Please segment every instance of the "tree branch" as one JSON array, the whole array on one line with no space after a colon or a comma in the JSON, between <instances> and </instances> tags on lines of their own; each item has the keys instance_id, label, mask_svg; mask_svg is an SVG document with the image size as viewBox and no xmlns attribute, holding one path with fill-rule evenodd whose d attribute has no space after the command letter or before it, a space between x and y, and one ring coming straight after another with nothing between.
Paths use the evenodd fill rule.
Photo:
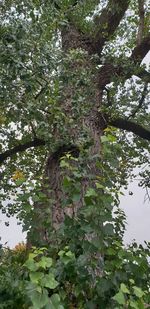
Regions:
<instances>
[{"instance_id":1,"label":"tree branch","mask_svg":"<svg viewBox=\"0 0 150 309\"><path fill-rule=\"evenodd\" d=\"M135 47L132 53L131 57L127 58L126 62L128 63L129 60L129 65L124 67L123 65L119 64L118 66L113 64L113 59L111 63L106 63L100 68L99 73L99 84L101 89L104 89L106 85L110 83L115 76L118 77L122 77L127 79L134 75L140 78L147 83L150 83L150 72L148 72L140 66L140 64L143 59L146 55L150 49L150 36L147 36L147 37L143 39L140 45ZM135 71L133 68L134 64L135 66ZM138 64L138 68L137 70L137 66Z\"/></svg>"},{"instance_id":2,"label":"tree branch","mask_svg":"<svg viewBox=\"0 0 150 309\"><path fill-rule=\"evenodd\" d=\"M133 59L134 63L140 63L144 58L149 51L150 49L150 33L144 38L143 38L139 45L138 45L134 48L132 52L131 59L132 61Z\"/></svg>"},{"instance_id":3,"label":"tree branch","mask_svg":"<svg viewBox=\"0 0 150 309\"><path fill-rule=\"evenodd\" d=\"M137 46L140 45L141 42L143 37L144 29L144 14L145 16L144 4L145 0L138 0L138 4L139 16L139 23L137 35Z\"/></svg>"},{"instance_id":4,"label":"tree branch","mask_svg":"<svg viewBox=\"0 0 150 309\"><path fill-rule=\"evenodd\" d=\"M94 19L95 25L95 36L94 40L95 46L95 53L96 51L99 55L100 54L104 46L104 45L114 33L128 8L130 1L131 0L109 0L107 7L103 9L101 15L99 16L96 15Z\"/></svg>"},{"instance_id":5,"label":"tree branch","mask_svg":"<svg viewBox=\"0 0 150 309\"><path fill-rule=\"evenodd\" d=\"M132 117L133 118L142 106L146 96L147 92L147 88L148 84L146 83L145 83L142 94L141 98L140 98L138 106L135 108L131 114L132 115L129 115L128 119Z\"/></svg>"},{"instance_id":6,"label":"tree branch","mask_svg":"<svg viewBox=\"0 0 150 309\"><path fill-rule=\"evenodd\" d=\"M117 118L115 119L108 119L108 124L117 128L125 130L129 132L131 132L143 139L150 141L150 131L142 126L131 121L121 118Z\"/></svg>"},{"instance_id":7,"label":"tree branch","mask_svg":"<svg viewBox=\"0 0 150 309\"><path fill-rule=\"evenodd\" d=\"M23 144L19 144L16 146L0 154L0 164L2 164L6 159L11 157L16 154L20 152L22 152L32 147L37 147L45 145L45 141L37 138L33 140L25 143Z\"/></svg>"}]
</instances>

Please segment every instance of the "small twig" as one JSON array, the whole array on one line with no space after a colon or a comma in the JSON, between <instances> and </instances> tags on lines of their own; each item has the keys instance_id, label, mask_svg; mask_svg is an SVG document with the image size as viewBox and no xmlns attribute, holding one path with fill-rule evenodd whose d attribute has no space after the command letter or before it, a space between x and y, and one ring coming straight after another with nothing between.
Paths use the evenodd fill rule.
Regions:
<instances>
[{"instance_id":1,"label":"small twig","mask_svg":"<svg viewBox=\"0 0 150 309\"><path fill-rule=\"evenodd\" d=\"M138 106L137 106L133 112L129 115L128 119L132 117L132 119L141 108L144 102L145 98L147 94L147 89L148 85L147 81L144 86L141 98L140 98Z\"/></svg>"},{"instance_id":2,"label":"small twig","mask_svg":"<svg viewBox=\"0 0 150 309\"><path fill-rule=\"evenodd\" d=\"M148 200L150 203L150 195L147 187L145 187L146 191L145 198L144 197L144 202L146 202Z\"/></svg>"},{"instance_id":3,"label":"small twig","mask_svg":"<svg viewBox=\"0 0 150 309\"><path fill-rule=\"evenodd\" d=\"M112 106L112 101L110 99L110 93L109 89L105 87L104 89L105 89L107 97L107 100L108 104L106 105L111 106Z\"/></svg>"},{"instance_id":4,"label":"small twig","mask_svg":"<svg viewBox=\"0 0 150 309\"><path fill-rule=\"evenodd\" d=\"M34 137L36 140L37 137L34 127L32 123L33 122L30 122L30 126Z\"/></svg>"},{"instance_id":5,"label":"small twig","mask_svg":"<svg viewBox=\"0 0 150 309\"><path fill-rule=\"evenodd\" d=\"M50 115L52 115L52 113L44 109L40 108L38 108L38 110Z\"/></svg>"},{"instance_id":6,"label":"small twig","mask_svg":"<svg viewBox=\"0 0 150 309\"><path fill-rule=\"evenodd\" d=\"M47 81L47 84L41 88L39 92L34 96L34 99L37 100L38 98L44 91L45 90L48 83Z\"/></svg>"}]
</instances>

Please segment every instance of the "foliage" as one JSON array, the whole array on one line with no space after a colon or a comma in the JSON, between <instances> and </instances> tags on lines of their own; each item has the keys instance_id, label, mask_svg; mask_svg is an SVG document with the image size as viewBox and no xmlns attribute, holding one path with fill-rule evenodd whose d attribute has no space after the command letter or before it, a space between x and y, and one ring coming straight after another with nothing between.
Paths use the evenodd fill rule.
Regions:
<instances>
[{"instance_id":1,"label":"foliage","mask_svg":"<svg viewBox=\"0 0 150 309\"><path fill-rule=\"evenodd\" d=\"M27 252L28 258L23 260L21 253L17 253L10 250L6 250L2 251L0 276L1 280L0 289L0 295L1 303L0 308L16 308L17 305L20 308L53 308L57 309L70 308L138 308L148 308L150 301L149 284L150 280L149 275L149 264L147 259L150 254L150 247L147 243L147 250L141 246L139 247L135 244L126 249L122 245L118 240L114 240L111 245L105 249L103 273L97 273L96 280L94 283L92 271L96 271L97 265L95 263L94 254L91 261L87 258L86 254L79 254L79 250L71 249L71 246L66 246L61 250L52 255L48 249L44 248L39 249L35 248ZM91 268L91 272L87 272L87 268Z\"/></svg>"},{"instance_id":2,"label":"foliage","mask_svg":"<svg viewBox=\"0 0 150 309\"><path fill-rule=\"evenodd\" d=\"M117 207L113 218L111 212L113 204L118 205L118 200L119 188L114 188L114 181L108 180L105 176L108 172L108 168L104 167L103 174L96 182L95 189L88 187L85 196L85 206L80 212L79 216L75 218L66 217L64 225L57 234L57 247L54 241L56 236L51 233L51 244L46 248L35 248L27 249L24 244L17 245L14 250L6 249L1 251L1 308L15 308L17 304L21 308L53 308L57 309L70 308L137 308L137 309L149 307L150 301L149 293L150 287L150 267L149 263L150 251L150 244L146 243L146 249L141 245L134 243L127 248L123 247L122 238L124 233L125 223L125 216ZM74 164L79 160L68 154L62 158L61 163L62 172L64 176L63 186L68 198L63 206L70 205L72 201L77 201L80 197L80 181L86 171ZM112 143L116 142L115 136L110 134L110 129L102 139L102 142L107 144L107 152ZM70 172L69 176L63 173L67 168ZM99 194L103 190L103 195Z\"/></svg>"},{"instance_id":3,"label":"foliage","mask_svg":"<svg viewBox=\"0 0 150 309\"><path fill-rule=\"evenodd\" d=\"M141 63L149 48L148 19L148 4L145 0L144 13L144 29L140 28L142 24L142 15L136 1L103 1L93 0L77 1L71 0L53 1L37 0L17 1L2 1L0 17L2 26L0 30L1 41L0 46L1 51L0 70L1 74L0 131L0 153L1 210L8 217L16 215L28 233L28 244L18 244L14 250L0 248L0 308L67 309L79 308L96 309L111 309L129 308L142 309L150 307L150 244L145 242L145 247L134 243L125 248L123 242L126 220L125 213L118 207L122 188L127 188L128 181L136 177L134 168L141 168L139 185L145 188L149 199L149 139L150 141L148 94L149 72L145 65ZM53 222L54 212L57 202L54 198L62 192L59 201L64 218L56 229ZM55 174L56 178L51 189L50 184L53 177L51 167L56 164ZM51 157L51 166L47 165Z\"/></svg>"}]
</instances>

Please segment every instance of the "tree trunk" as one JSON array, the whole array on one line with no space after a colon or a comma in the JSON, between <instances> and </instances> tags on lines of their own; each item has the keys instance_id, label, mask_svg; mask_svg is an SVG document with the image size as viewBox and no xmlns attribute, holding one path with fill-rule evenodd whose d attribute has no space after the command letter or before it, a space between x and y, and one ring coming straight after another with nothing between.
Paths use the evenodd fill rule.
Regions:
<instances>
[{"instance_id":1,"label":"tree trunk","mask_svg":"<svg viewBox=\"0 0 150 309\"><path fill-rule=\"evenodd\" d=\"M82 55L81 60L70 60L68 69L71 74L75 74L76 79L79 79L78 86L76 86L68 79L64 86L63 99L60 103L62 112L72 121L64 124L65 128L65 133L62 133L58 127L55 128L55 137L58 146L55 152L50 154L47 161L45 170L42 190L47 197L47 202L36 203L35 206L33 218L32 227L28 235L28 242L37 245L43 245L51 243L51 235L56 233L63 222L66 215L70 217L77 215L78 211L83 205L83 197L88 186L94 186L94 180L99 172L96 166L96 157L100 155L101 148L100 141L100 137L103 133L103 130L106 126L106 121L101 116L101 124L100 122L99 111L102 99L102 90L99 86L99 82L98 71L96 67L96 61L91 57L92 51L92 46L85 37L76 30L72 24L64 28L62 32L62 49L66 59L72 52L81 53ZM84 133L87 135L85 144L89 141L88 151L88 155L85 161L85 168L92 177L91 178L83 177L81 181L81 197L79 201L63 208L61 202L68 198L62 187L62 182L63 178L62 171L60 167L60 158L68 152L75 157L80 157L80 149L87 147L84 143L81 146L81 140ZM74 98L78 92L80 96L84 92L86 97L85 101L77 103L79 110L77 114L74 111ZM88 75L88 83L79 78L83 71ZM33 235L37 235L38 239L33 239ZM66 176L69 173L66 169Z\"/></svg>"}]
</instances>

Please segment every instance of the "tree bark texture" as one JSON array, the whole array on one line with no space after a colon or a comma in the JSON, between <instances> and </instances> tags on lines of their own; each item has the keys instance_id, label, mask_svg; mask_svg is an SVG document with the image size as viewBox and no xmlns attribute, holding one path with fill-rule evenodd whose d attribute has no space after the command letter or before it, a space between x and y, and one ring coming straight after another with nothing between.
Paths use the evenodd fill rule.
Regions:
<instances>
[{"instance_id":1,"label":"tree bark texture","mask_svg":"<svg viewBox=\"0 0 150 309\"><path fill-rule=\"evenodd\" d=\"M66 140L56 127L55 133L55 137L61 144L55 152L49 155L46 165L44 177L43 191L48 197L48 204L40 203L35 204L35 207L33 223L33 227L28 237L30 242L31 235L38 235L38 239L37 244L40 240L40 243L50 242L50 240L45 227L48 215L50 219L53 232L57 230L63 222L65 215L72 217L72 216L77 215L78 210L83 206L83 199L87 186L92 185L92 179L90 182L86 177L81 180L81 199L68 207L62 207L62 201L67 198L62 187L62 175L60 165L60 159L65 153L70 152L70 154L76 157L80 156L79 142L80 140L81 134L84 130L88 133L88 137L91 142L91 145L89 149L89 156L91 159L85 162L89 174L95 177L99 174L96 164L96 159L93 157L100 155L101 148L100 141L100 137L103 133L103 130L106 126L105 119L99 117L99 111L102 99L102 89L99 85L99 72L95 69L96 65L95 60L91 60L91 47L83 36L78 32L74 26L70 24L70 25L62 31L62 47L63 51L66 55L72 51L82 50L85 54L83 62L74 61L69 64L69 68L70 72L82 71L82 69L91 72L91 78L90 82L92 92L88 88L89 93L87 106L87 110L79 117L75 117L74 112L73 99L76 94L75 91L84 92L84 85L79 85L77 90L68 80L64 87L64 92L63 99L60 103L62 112L66 115L68 119L73 119L74 125L68 125L67 132L68 137L66 145ZM48 209L49 207L51 210L51 216ZM38 225L34 223L38 220ZM92 73L94 67L94 75ZM80 104L84 104L81 101Z\"/></svg>"}]
</instances>

